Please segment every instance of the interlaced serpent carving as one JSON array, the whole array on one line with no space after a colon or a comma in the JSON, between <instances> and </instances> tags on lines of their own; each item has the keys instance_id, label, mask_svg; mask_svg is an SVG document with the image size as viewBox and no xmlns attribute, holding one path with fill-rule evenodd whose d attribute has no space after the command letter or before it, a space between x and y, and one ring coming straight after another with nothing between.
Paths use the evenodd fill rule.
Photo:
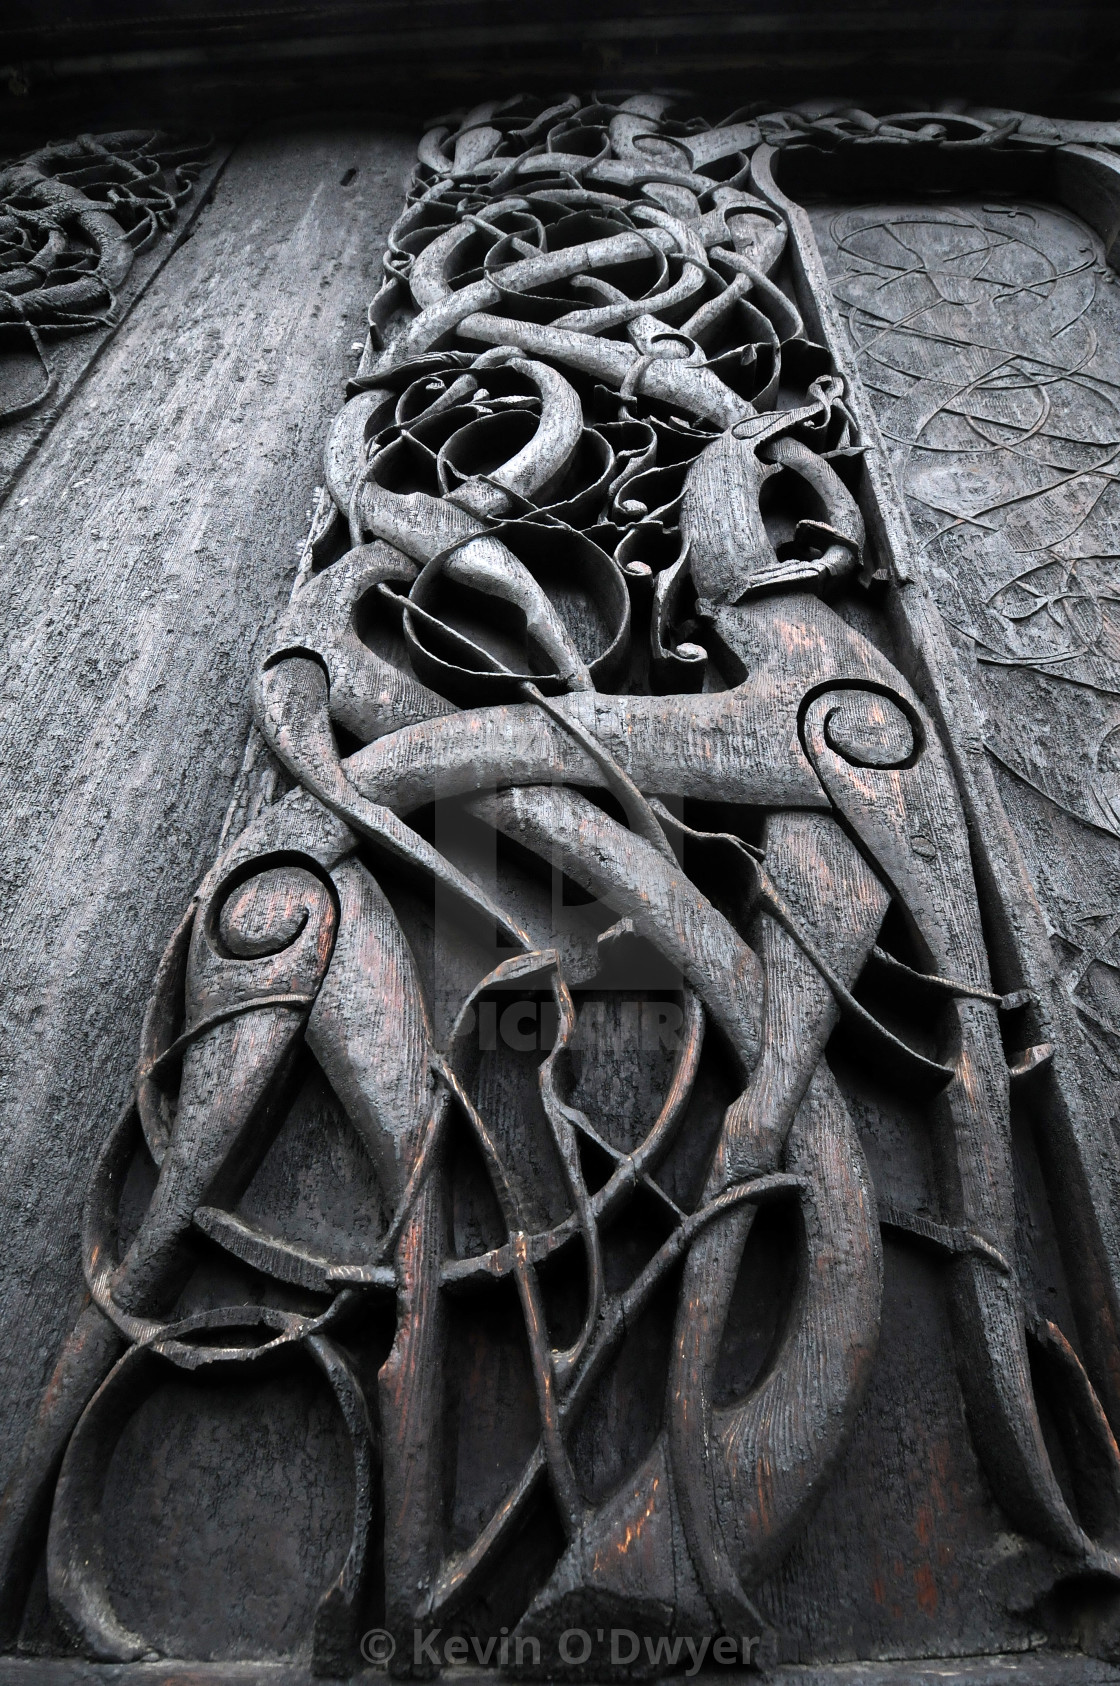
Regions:
<instances>
[{"instance_id":1,"label":"interlaced serpent carving","mask_svg":"<svg viewBox=\"0 0 1120 1686\"><path fill-rule=\"evenodd\" d=\"M751 182L760 124L677 121L663 98L488 105L425 136L409 204L391 233L366 356L326 447L327 491L290 607L256 682L257 724L292 785L233 841L203 883L166 950L145 1025L134 1098L102 1153L86 1216L83 1254L90 1302L64 1351L3 1511L10 1564L47 1503L52 1606L92 1656L130 1660L150 1648L113 1610L96 1523L107 1461L127 1411L172 1368L236 1372L306 1355L331 1386L354 1447L352 1547L315 1624L317 1666L346 1668L371 1599L373 1517L384 1514L383 1616L407 1663L412 1628L482 1608L501 1566L546 1514L557 1541L517 1584L519 1634L549 1635L591 1609L657 1633L757 1632L751 1591L797 1537L845 1447L875 1360L882 1286L881 1221L913 1231L945 1256L970 1429L994 1490L1011 1520L1077 1571L1114 1578L1117 1558L1074 1517L1050 1464L1032 1391L1026 1308L1018 1280L1002 1011L1022 1003L993 992L961 802L938 729L901 671L862 630L888 580L868 542L858 498L861 443L843 383L795 303L784 213ZM287 1239L240 1208L308 1054L317 1062L374 1166L382 1200L376 1245L335 1254ZM477 1297L512 1295L531 1404L532 1433L518 1468L466 1523L445 1494L457 1322ZM940 1138L937 1218L879 1208L854 1122L824 1050L843 1022L877 1068L929 1097ZM642 1317L668 1305L652 1432L631 1464L598 1484L581 1459L581 1425ZM726 1379L736 1283L761 1213L780 1224L797 1259L796 1284L750 1371ZM1120 1487L1120 1459L1089 1379L1064 1333L1043 1322L1031 1339L1063 1386L1099 1477L1085 1525L1107 1540ZM609 1041L595 1039L620 977L658 1033L647 1047L656 1104L628 1115L611 1088ZM486 1031L511 992L532 996L544 1037L519 1088ZM215 1307L190 1296L200 1240L251 1268L259 1300ZM858 995L869 974L918 1004L914 1041L879 1020ZM139 1153L159 1173L142 1216L118 1239L120 1193ZM354 1352L386 1313L392 1334L371 1387ZM726 1094L701 1074L710 1055L726 1075Z\"/></svg>"},{"instance_id":2,"label":"interlaced serpent carving","mask_svg":"<svg viewBox=\"0 0 1120 1686\"><path fill-rule=\"evenodd\" d=\"M173 225L203 166L207 147L178 141L156 130L82 136L74 141L52 143L0 168L0 359L32 354L41 373L36 391L11 401L0 394L0 422L15 420L36 410L51 396L55 383L44 341L52 337L84 333L112 323L117 292L137 256Z\"/></svg>"}]
</instances>

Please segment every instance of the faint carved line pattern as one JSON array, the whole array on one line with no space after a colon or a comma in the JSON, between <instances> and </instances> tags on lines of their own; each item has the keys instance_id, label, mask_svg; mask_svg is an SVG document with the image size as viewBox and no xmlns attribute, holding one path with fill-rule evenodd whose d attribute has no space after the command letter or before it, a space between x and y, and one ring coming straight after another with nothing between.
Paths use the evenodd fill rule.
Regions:
<instances>
[{"instance_id":1,"label":"faint carved line pattern","mask_svg":"<svg viewBox=\"0 0 1120 1686\"><path fill-rule=\"evenodd\" d=\"M1072 229L1062 268L1045 248L1038 214L1013 203L978 209L839 213L830 228L843 269L835 284L860 361L894 418L883 431L899 450L910 495L935 517L922 523L923 546L934 561L954 569L946 542L956 530L1004 537L1012 562L997 554L993 564L1003 572L994 589L942 606L984 667L1039 674L1055 685L1090 693L1105 701L1104 719L1088 743L1089 767L1078 761L1078 801L1061 769L1037 771L998 729L987 746L995 761L1072 820L1120 837L1116 808L1115 750L1120 718L1108 700L1120 696L1113 621L1117 604L1115 536L1110 509L1120 477L1120 380L1109 378L1109 340L1099 340L1113 280L1090 233ZM1063 929L1062 940L1080 956L1065 977L1081 1015L1112 1045L1115 1035L1081 992L1091 963L1116 968L1109 951L1116 931L1102 912L1078 930ZM938 503L921 468L934 456L970 471L937 480L947 493ZM969 378L948 380L937 366L945 351ZM1030 316L1005 308L1026 296L1037 306ZM1054 532L1053 495L1061 497L1062 530Z\"/></svg>"}]
</instances>

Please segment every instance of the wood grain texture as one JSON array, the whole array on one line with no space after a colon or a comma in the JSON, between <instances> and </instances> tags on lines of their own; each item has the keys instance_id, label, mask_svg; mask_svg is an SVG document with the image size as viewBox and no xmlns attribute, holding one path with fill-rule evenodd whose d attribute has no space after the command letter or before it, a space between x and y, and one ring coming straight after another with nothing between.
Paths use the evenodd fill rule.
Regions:
<instances>
[{"instance_id":1,"label":"wood grain texture","mask_svg":"<svg viewBox=\"0 0 1120 1686\"><path fill-rule=\"evenodd\" d=\"M64 1345L0 1508L5 1633L114 1663L156 1652L285 1658L299 1622L316 1671L344 1677L366 1657L362 1629L395 1645L394 1674L421 1678L512 1644L512 1673L654 1675L665 1665L804 1663L1077 1644L1110 1660L1120 1655L1120 1459L1113 1328L1093 1296L1117 1272L1088 1133L1062 1088L1073 1047L1019 1042L1046 1022L1031 892L978 759L968 685L919 568L907 506L882 456L876 412L844 346L807 215L775 182L909 172L944 186L1050 167L1064 137L970 115L772 112L722 128L672 114L667 96L493 102L430 129L388 247L362 359L328 441L325 476L287 615L255 641L208 575L207 661L253 660L256 730L284 771L254 804L243 778L217 858L163 950L142 1035L135 1099L103 1133L79 1253L91 1299ZM236 532L245 456L276 448L258 407L214 420L222 386L190 364L172 428L209 427L215 497L185 495L181 523L204 559L212 511ZM310 1355L320 1378L292 1447L292 1504L279 1504L273 1417L293 1397L287 1367ZM198 1577L258 1520L233 1600L176 1591L181 1530ZM223 298L254 251L251 228L212 259ZM44 1567L24 1599L20 1551L49 1511ZM308 176L318 139L281 165L286 185ZM132 780L170 757L166 720ZM332 226L325 189L298 229ZM1038 351L1014 389L1045 390ZM99 741L116 760L135 754L124 731ZM268 258L290 284L297 260L280 246ZM1029 266L998 285L1048 286ZM109 818L124 849L133 810Z\"/></svg>"},{"instance_id":2,"label":"wood grain texture","mask_svg":"<svg viewBox=\"0 0 1120 1686\"><path fill-rule=\"evenodd\" d=\"M182 905L211 859L243 750L249 715L244 666L287 594L318 478L322 434L354 355L381 241L399 198L408 149L390 135L322 131L246 141L236 151L210 206L103 353L0 515L0 544L6 557L0 613L7 631L0 782L7 819L1 893L4 1065L0 1088L0 1138L4 1143L3 1222L11 1250L0 1315L4 1348L22 1359L6 1376L1 1448L7 1465L76 1303L70 1264L87 1168L126 1092L144 1003L158 954Z\"/></svg>"}]
</instances>

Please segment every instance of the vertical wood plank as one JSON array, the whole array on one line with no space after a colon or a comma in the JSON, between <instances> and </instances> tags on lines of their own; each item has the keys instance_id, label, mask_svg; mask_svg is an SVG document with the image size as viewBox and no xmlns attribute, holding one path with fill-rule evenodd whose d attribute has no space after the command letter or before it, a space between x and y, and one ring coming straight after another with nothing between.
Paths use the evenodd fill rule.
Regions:
<instances>
[{"instance_id":1,"label":"vertical wood plank","mask_svg":"<svg viewBox=\"0 0 1120 1686\"><path fill-rule=\"evenodd\" d=\"M92 370L0 512L0 620L6 657L0 675L0 791L6 840L0 876L0 1144L5 1170L0 1196L0 1351L3 1355L0 1465L6 1470L81 1293L76 1232L91 1162L128 1090L143 1007L157 957L213 853L244 746L254 652L287 591L319 478L321 441L364 330L364 309L377 284L382 236L399 207L413 142L395 135L339 130L256 137L237 149L208 208Z\"/></svg>"}]
</instances>

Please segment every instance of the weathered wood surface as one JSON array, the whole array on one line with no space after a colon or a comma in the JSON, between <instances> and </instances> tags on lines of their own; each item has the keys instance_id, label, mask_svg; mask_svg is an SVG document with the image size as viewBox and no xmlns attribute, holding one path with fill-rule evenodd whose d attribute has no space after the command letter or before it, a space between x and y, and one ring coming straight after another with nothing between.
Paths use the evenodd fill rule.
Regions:
<instances>
[{"instance_id":1,"label":"weathered wood surface","mask_svg":"<svg viewBox=\"0 0 1120 1686\"><path fill-rule=\"evenodd\" d=\"M5 1247L0 1329L6 1361L0 1447L8 1467L81 1293L70 1266L88 1166L130 1087L129 1071L155 963L183 903L212 857L247 738L246 665L287 595L320 475L321 440L359 341L384 233L398 205L409 148L389 135L338 130L251 139L238 147L207 210L107 347L0 513L0 621L5 627L0 788L5 814L0 928L4 1057L0 1110L5 1175L0 1200Z\"/></svg>"},{"instance_id":2,"label":"weathered wood surface","mask_svg":"<svg viewBox=\"0 0 1120 1686\"><path fill-rule=\"evenodd\" d=\"M387 1642L402 1675L491 1655L514 1632L513 1670L580 1675L724 1661L959 1656L1068 1644L1116 1657L1120 1520L1118 1254L1105 1195L1114 1155L1084 1097L1022 856L978 768L972 702L879 449L876 402L852 366L805 213L782 192L774 161L863 169L1012 173L1063 141L983 119L775 113L721 129L675 119L653 98L492 104L426 135L350 398L330 432L323 491L288 612L266 642L226 609L206 520L236 534L257 508L237 476L270 438L254 405L213 420L213 482L166 513L213 568L188 678L205 668L236 742L234 640L256 665L256 723L290 780L239 817L177 926L166 868L156 933L170 934L137 1048L93 1025L102 1084L137 1057L134 1104L105 1121L80 1254L91 1301L73 1323L1 1509L7 1633L49 1652L71 1637L105 1664L162 1654L303 1656L341 1677ZM154 782L169 761L165 726L145 758L112 720L97 742ZM183 375L175 428L214 416L201 356ZM24 1608L18 1554L49 1511L50 1535ZM281 565L256 549L259 619ZM1035 347L1015 374L1032 394L1049 387ZM1029 267L997 282L1006 296L1051 284ZM1053 1677L1101 1679L1099 1664L1054 1658ZM321 252L333 215L324 189L311 216ZM122 803L103 834L127 839L133 811ZM145 609L165 616L183 571ZM229 286L229 246L205 272Z\"/></svg>"},{"instance_id":3,"label":"weathered wood surface","mask_svg":"<svg viewBox=\"0 0 1120 1686\"><path fill-rule=\"evenodd\" d=\"M914 564L933 591L983 717L987 754L1048 925L1055 963L1076 1005L1081 1034L1078 1056L1103 1121L1115 1122L1120 1104L1120 925L1120 623L1117 619L1120 547L1120 355L1120 298L1099 236L1066 209L1007 197L995 203L963 199L939 208L913 203L823 207L813 215L823 255L912 520L919 547Z\"/></svg>"}]
</instances>

